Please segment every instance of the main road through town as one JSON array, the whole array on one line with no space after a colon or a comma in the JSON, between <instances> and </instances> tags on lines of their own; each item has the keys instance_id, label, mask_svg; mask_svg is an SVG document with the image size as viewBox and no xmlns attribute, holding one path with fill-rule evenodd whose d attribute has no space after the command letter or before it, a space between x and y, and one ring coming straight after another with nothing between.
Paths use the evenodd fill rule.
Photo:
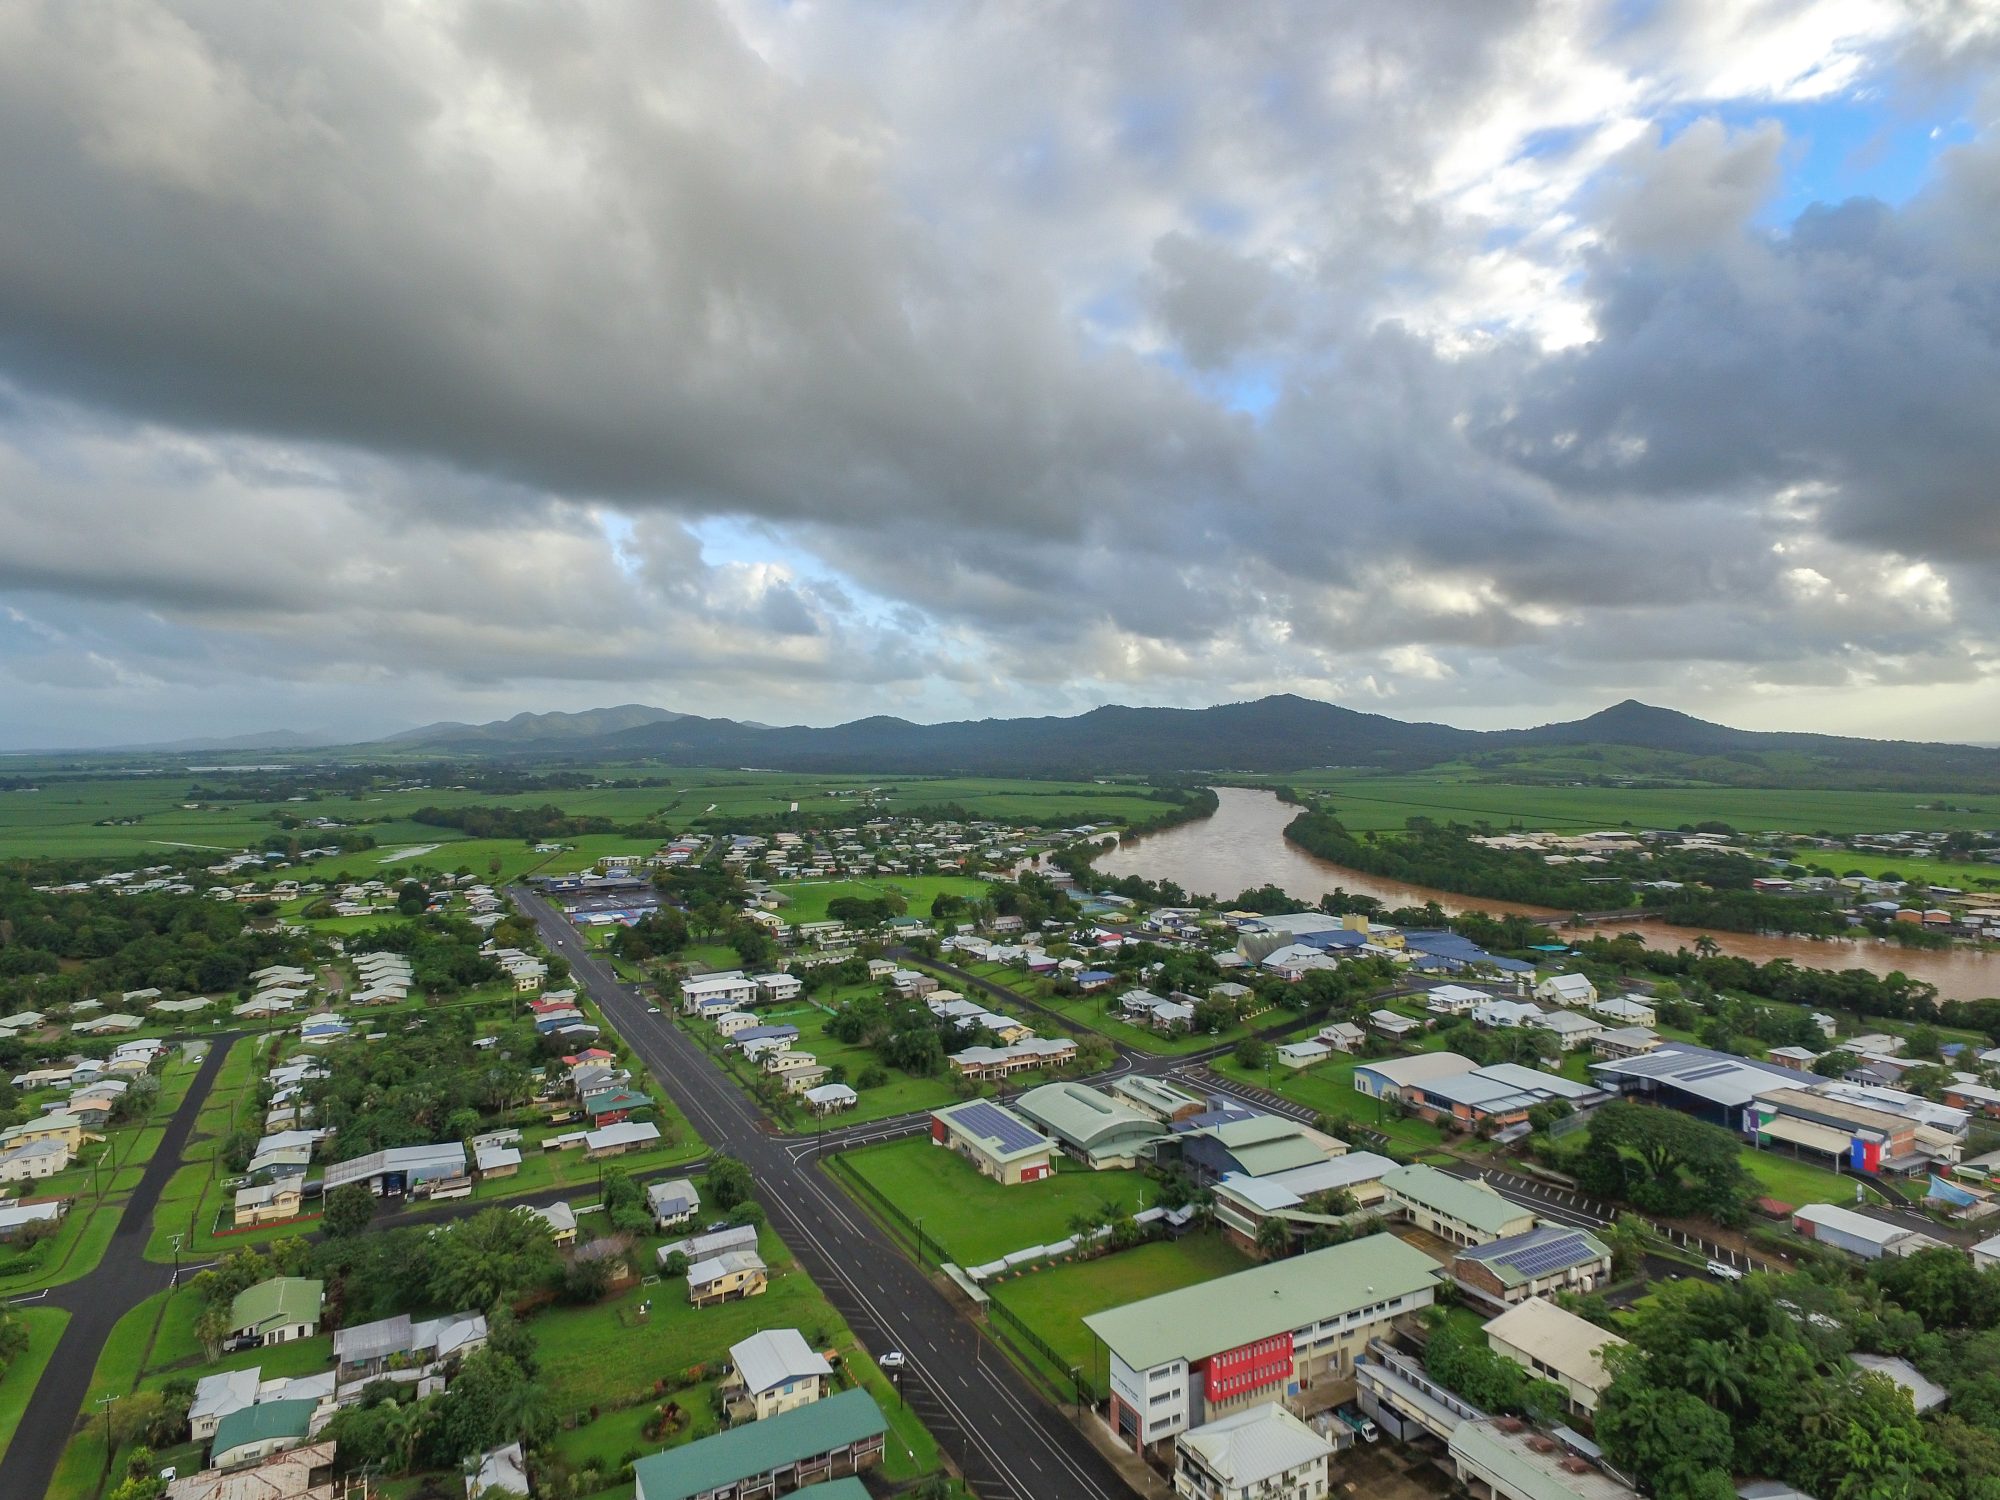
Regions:
<instances>
[{"instance_id":1,"label":"main road through town","mask_svg":"<svg viewBox=\"0 0 2000 1500\"><path fill-rule=\"evenodd\" d=\"M771 1134L760 1112L706 1053L591 952L563 915L537 894L515 889L513 896L622 1037L646 1063L709 1144L742 1160L754 1175L771 1222L865 1345L876 1355L899 1349L908 1360L901 1378L902 1393L981 1496L1011 1495L1023 1500L1083 1500L1087 1497L1123 1497L1132 1493L1113 1464L1026 1380L881 1229L838 1190L810 1158L797 1159L788 1142Z\"/></svg>"}]
</instances>

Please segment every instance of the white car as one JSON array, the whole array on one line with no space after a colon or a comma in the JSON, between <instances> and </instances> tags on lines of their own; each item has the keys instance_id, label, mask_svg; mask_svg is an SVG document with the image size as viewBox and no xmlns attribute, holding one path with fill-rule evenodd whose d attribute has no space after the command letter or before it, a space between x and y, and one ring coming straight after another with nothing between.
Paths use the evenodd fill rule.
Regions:
<instances>
[{"instance_id":1,"label":"white car","mask_svg":"<svg viewBox=\"0 0 2000 1500\"><path fill-rule=\"evenodd\" d=\"M892 1350L882 1355L877 1361L878 1367L885 1370L899 1369L905 1366L906 1362L905 1355L901 1352Z\"/></svg>"},{"instance_id":2,"label":"white car","mask_svg":"<svg viewBox=\"0 0 2000 1500\"><path fill-rule=\"evenodd\" d=\"M1711 1259L1706 1262L1705 1269L1710 1275L1722 1280L1733 1282L1743 1280L1744 1272L1740 1269L1727 1263Z\"/></svg>"}]
</instances>

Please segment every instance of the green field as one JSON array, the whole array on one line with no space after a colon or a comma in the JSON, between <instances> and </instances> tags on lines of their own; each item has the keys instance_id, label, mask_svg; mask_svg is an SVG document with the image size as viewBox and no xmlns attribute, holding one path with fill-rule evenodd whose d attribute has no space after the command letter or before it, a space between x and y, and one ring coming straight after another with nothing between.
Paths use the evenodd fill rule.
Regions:
<instances>
[{"instance_id":1,"label":"green field","mask_svg":"<svg viewBox=\"0 0 2000 1500\"><path fill-rule=\"evenodd\" d=\"M1033 1245L1053 1242L1068 1236L1070 1216L1108 1202L1133 1212L1151 1203L1153 1183L1138 1171L1091 1171L1059 1156L1057 1176L1042 1181L1005 1186L986 1177L958 1155L920 1138L843 1153L838 1160L913 1220L921 1220L929 1258L941 1258L974 1267Z\"/></svg>"},{"instance_id":2,"label":"green field","mask_svg":"<svg viewBox=\"0 0 2000 1500\"><path fill-rule=\"evenodd\" d=\"M2000 822L2000 797L1976 794L1768 789L1727 786L1692 786L1661 789L1517 784L1479 780L1462 771L1440 768L1422 773L1377 775L1321 771L1289 773L1281 779L1295 788L1329 795L1339 820L1355 831L1402 829L1411 817L1576 831L1622 826L1669 828L1717 819L1743 831L1773 830L1840 835L1868 832L1991 827ZM1831 850L1835 863L1862 858ZM1950 802L1954 811L1938 811L1939 802Z\"/></svg>"},{"instance_id":3,"label":"green field","mask_svg":"<svg viewBox=\"0 0 2000 1500\"><path fill-rule=\"evenodd\" d=\"M1254 1263L1233 1249L1214 1230L1173 1241L1156 1242L1091 1260L1039 1271L988 1284L987 1291L1059 1353L1064 1368L1052 1369L1042 1355L1021 1349L1024 1359L1041 1370L1057 1390L1068 1390L1068 1368L1074 1366L1101 1400L1108 1391L1101 1347L1081 1319L1097 1312L1247 1269ZM1005 1333L1005 1323L995 1320L995 1331Z\"/></svg>"},{"instance_id":4,"label":"green field","mask_svg":"<svg viewBox=\"0 0 2000 1500\"><path fill-rule=\"evenodd\" d=\"M82 855L123 860L178 847L232 852L278 835L280 815L323 817L364 827L380 846L307 865L316 880L342 872L364 878L423 862L448 870L463 864L483 873L490 859L501 858L506 879L542 862L517 840L467 840L457 829L416 824L409 816L424 806L520 807L554 803L570 814L683 830L699 819L783 815L796 803L802 812L837 813L857 824L875 813L955 803L981 819L1056 827L1149 819L1163 807L1128 785L995 778L830 776L647 767L646 776L669 775L673 786L608 785L591 788L492 793L429 787L319 795L302 802L245 800L188 807L191 787L220 781L162 759L154 775L50 776L35 790L0 792L0 858ZM552 872L587 864L601 853L631 851L636 841L615 834L568 840L580 850L547 862ZM428 844L478 846L390 860L401 849ZM604 767L598 773L611 781L621 768ZM98 827L107 820L140 819Z\"/></svg>"},{"instance_id":5,"label":"green field","mask_svg":"<svg viewBox=\"0 0 2000 1500\"><path fill-rule=\"evenodd\" d=\"M906 901L907 914L929 921L932 902L940 894L956 895L970 902L984 899L989 883L982 879L956 876L896 875L864 879L825 880L777 883L771 889L783 901L777 912L788 922L796 924L826 920L828 903L840 897L878 899L894 895Z\"/></svg>"}]
</instances>

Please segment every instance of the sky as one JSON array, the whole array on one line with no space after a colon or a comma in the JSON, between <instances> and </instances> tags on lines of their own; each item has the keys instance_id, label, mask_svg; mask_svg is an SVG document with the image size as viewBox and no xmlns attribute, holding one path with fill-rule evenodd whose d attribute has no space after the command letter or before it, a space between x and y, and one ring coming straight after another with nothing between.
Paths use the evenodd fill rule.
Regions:
<instances>
[{"instance_id":1,"label":"sky","mask_svg":"<svg viewBox=\"0 0 2000 1500\"><path fill-rule=\"evenodd\" d=\"M1445 0L1339 4L830 4L732 0L243 4L20 0L0 20L0 749L126 743L293 728L358 739L421 723L633 702L779 724L1075 713L1104 702L1196 706L1289 691L1400 717L1491 728L1576 717L1629 696L1746 726L1956 740L2000 740L2000 9L1994 0Z\"/></svg>"}]
</instances>

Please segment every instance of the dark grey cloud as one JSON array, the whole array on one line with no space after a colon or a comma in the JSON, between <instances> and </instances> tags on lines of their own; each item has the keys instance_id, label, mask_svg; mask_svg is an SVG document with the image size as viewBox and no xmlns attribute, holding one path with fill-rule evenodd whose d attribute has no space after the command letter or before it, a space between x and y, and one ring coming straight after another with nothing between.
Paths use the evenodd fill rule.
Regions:
<instances>
[{"instance_id":1,"label":"dark grey cloud","mask_svg":"<svg viewBox=\"0 0 2000 1500\"><path fill-rule=\"evenodd\" d=\"M1636 17L1615 4L835 9L743 3L244 7L30 2L0 10L0 601L0 684L35 714L227 712L308 694L425 717L632 695L769 720L1223 698L1285 687L1440 713L1637 691L1757 693L1800 683L1884 691L1973 682L1990 671L2000 348L2000 153L1989 132L1997 29L1981 7L1679 1ZM1770 212L1798 146L1764 104L1846 98L1869 89L1911 108L1955 90L1971 123L1908 202L1826 202L1782 224Z\"/></svg>"}]
</instances>

